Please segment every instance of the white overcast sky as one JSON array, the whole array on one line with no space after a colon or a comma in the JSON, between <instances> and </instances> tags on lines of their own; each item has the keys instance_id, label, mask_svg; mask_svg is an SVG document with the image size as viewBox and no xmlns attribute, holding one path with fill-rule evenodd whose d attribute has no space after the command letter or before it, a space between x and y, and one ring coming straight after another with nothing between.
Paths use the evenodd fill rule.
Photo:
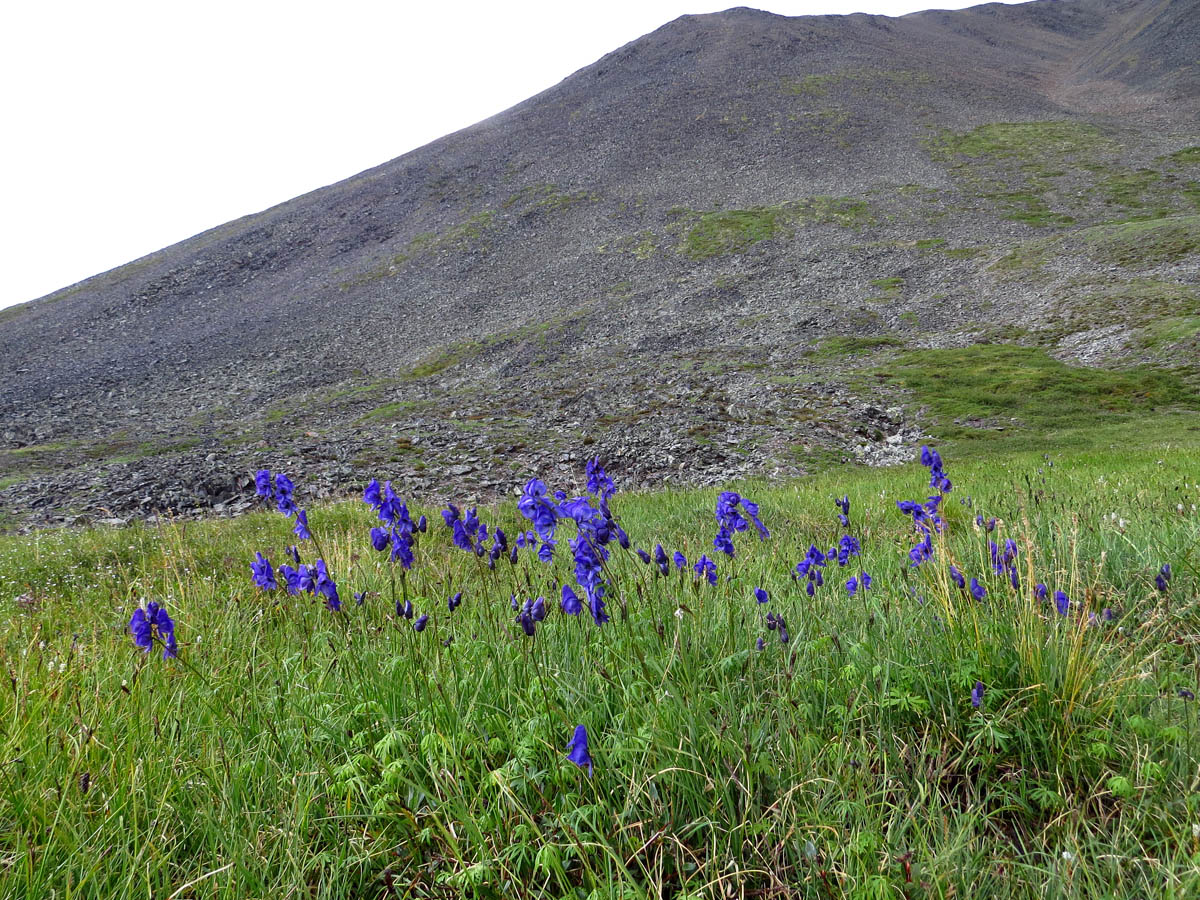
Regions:
<instances>
[{"instance_id":1,"label":"white overcast sky","mask_svg":"<svg viewBox=\"0 0 1200 900\"><path fill-rule=\"evenodd\" d=\"M681 14L718 11L740 0L608 0L604 3L558 2L327 2L257 0L178 2L13 0L0 18L0 169L3 179L1 307L41 296L227 221L355 174L510 107ZM784 15L866 12L900 15L927 7L960 8L973 3L889 0L741 0Z\"/></svg>"}]
</instances>

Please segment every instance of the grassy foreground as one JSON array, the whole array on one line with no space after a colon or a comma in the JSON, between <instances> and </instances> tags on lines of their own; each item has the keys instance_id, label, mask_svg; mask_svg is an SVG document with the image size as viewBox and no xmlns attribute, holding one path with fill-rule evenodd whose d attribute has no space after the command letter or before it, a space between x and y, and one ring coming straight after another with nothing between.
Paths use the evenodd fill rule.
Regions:
<instances>
[{"instance_id":1,"label":"grassy foreground","mask_svg":"<svg viewBox=\"0 0 1200 900\"><path fill-rule=\"evenodd\" d=\"M377 518L362 502L309 509L309 520L345 603L336 614L314 597L254 588L248 564L260 549L277 566L294 540L287 518L269 511L230 521L0 539L0 662L0 896L9 897L1010 897L1193 897L1200 894L1200 725L1197 721L1200 555L1200 450L1148 454L1082 453L1048 460L1030 453L977 462L946 459L956 487L944 500L930 561L911 567L908 552L919 536L895 502L928 498L925 469L850 470L784 487L745 485L773 536L737 533L733 560L713 550L715 490L615 495L610 505L636 547L683 552L690 568L667 576L611 544L607 625L560 610L558 586L575 581L565 525L556 561L500 558L494 571L455 545L434 508L406 582L395 589L430 619L422 633L394 611L392 569L366 538ZM828 549L843 535L833 500L846 493L862 556L828 564L812 598L790 574L812 544ZM140 653L129 636L129 616L142 600L164 601L177 626L179 658ZM514 620L510 596L547 599L550 612L531 639ZM992 568L987 542L1016 541L1019 590ZM580 723L589 733L594 775L568 760L563 749ZM511 503L480 515L512 536L528 526ZM704 552L718 561L719 583L695 582L690 564ZM951 582L951 562L988 591L981 603ZM1070 598L1066 614L1033 594L1038 581ZM874 583L850 596L844 583L865 570ZM767 611L786 619L789 641L763 623ZM1173 574L1164 592L1153 581L1165 562ZM977 515L1000 520L993 533L975 525ZM460 590L463 604L451 614L446 598Z\"/></svg>"}]
</instances>

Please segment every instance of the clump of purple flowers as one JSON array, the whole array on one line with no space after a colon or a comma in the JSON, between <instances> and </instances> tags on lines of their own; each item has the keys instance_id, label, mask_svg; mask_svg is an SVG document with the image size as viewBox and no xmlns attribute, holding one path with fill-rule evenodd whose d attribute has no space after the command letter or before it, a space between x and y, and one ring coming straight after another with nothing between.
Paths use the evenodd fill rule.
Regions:
<instances>
[{"instance_id":1,"label":"clump of purple flowers","mask_svg":"<svg viewBox=\"0 0 1200 900\"><path fill-rule=\"evenodd\" d=\"M697 577L697 582L702 578L707 579L710 585L716 586L718 579L716 563L705 555L701 555L693 567Z\"/></svg>"},{"instance_id":2,"label":"clump of purple flowers","mask_svg":"<svg viewBox=\"0 0 1200 900\"><path fill-rule=\"evenodd\" d=\"M1162 593L1166 593L1168 589L1171 578L1171 568L1169 562L1163 565L1155 577L1155 584L1158 591Z\"/></svg>"},{"instance_id":3,"label":"clump of purple flowers","mask_svg":"<svg viewBox=\"0 0 1200 900\"><path fill-rule=\"evenodd\" d=\"M520 608L517 615L516 620L521 626L526 635L530 637L534 636L537 623L544 621L547 614L547 608L544 598L539 596L534 600L526 599Z\"/></svg>"},{"instance_id":4,"label":"clump of purple flowers","mask_svg":"<svg viewBox=\"0 0 1200 900\"><path fill-rule=\"evenodd\" d=\"M939 491L937 495L929 496L924 504L913 501L898 501L897 506L901 512L912 517L914 529L920 536L920 540L909 550L910 565L918 566L930 559L933 554L932 536L934 532L941 533L944 528L944 521L939 514L939 508L945 494L951 491L953 486L950 480L945 474L941 458L937 451L923 445L920 454L921 463L930 469L930 487Z\"/></svg>"},{"instance_id":5,"label":"clump of purple flowers","mask_svg":"<svg viewBox=\"0 0 1200 900\"><path fill-rule=\"evenodd\" d=\"M778 632L781 643L786 644L790 641L790 637L785 620L783 616L774 612L768 612L766 618L765 623L768 630Z\"/></svg>"},{"instance_id":6,"label":"clump of purple flowers","mask_svg":"<svg viewBox=\"0 0 1200 900\"><path fill-rule=\"evenodd\" d=\"M823 570L829 557L814 545L811 545L805 557L794 567L794 577L804 578L806 582L805 591L810 598L815 595L815 589L824 585Z\"/></svg>"},{"instance_id":7,"label":"clump of purple flowers","mask_svg":"<svg viewBox=\"0 0 1200 900\"><path fill-rule=\"evenodd\" d=\"M930 488L937 490L943 494L951 492L953 486L951 481L945 474L941 457L936 450L923 445L921 449L921 464L930 469Z\"/></svg>"},{"instance_id":8,"label":"clump of purple flowers","mask_svg":"<svg viewBox=\"0 0 1200 900\"><path fill-rule=\"evenodd\" d=\"M374 509L385 526L373 528L370 534L371 544L379 553L391 548L390 562L399 561L404 570L410 569L414 561L414 547L417 533L422 530L421 524L413 521L406 504L395 493L389 480L381 491L378 479L372 479L365 489L363 495L364 501Z\"/></svg>"},{"instance_id":9,"label":"clump of purple flowers","mask_svg":"<svg viewBox=\"0 0 1200 900\"><path fill-rule=\"evenodd\" d=\"M252 579L255 585L264 590L274 590L278 586L273 569L268 559L260 552L256 552L256 558L251 564Z\"/></svg>"},{"instance_id":10,"label":"clump of purple flowers","mask_svg":"<svg viewBox=\"0 0 1200 900\"><path fill-rule=\"evenodd\" d=\"M716 505L715 514L718 525L718 531L714 541L714 549L731 557L735 554L732 539L734 533L747 530L751 522L759 533L760 540L766 540L771 534L759 518L759 508L757 504L731 490L720 493Z\"/></svg>"},{"instance_id":11,"label":"clump of purple flowers","mask_svg":"<svg viewBox=\"0 0 1200 900\"><path fill-rule=\"evenodd\" d=\"M1007 575L1014 590L1019 590L1020 584L1016 562L1019 551L1016 543L1013 539L1007 538L1002 551L993 541L988 541L989 552L993 571L999 575Z\"/></svg>"},{"instance_id":12,"label":"clump of purple flowers","mask_svg":"<svg viewBox=\"0 0 1200 900\"><path fill-rule=\"evenodd\" d=\"M518 509L524 517L532 523L535 531L542 544L537 556L544 562L552 561L555 544L554 538L558 519L558 506L547 497L548 487L539 479L533 478L526 483L518 503Z\"/></svg>"},{"instance_id":13,"label":"clump of purple flowers","mask_svg":"<svg viewBox=\"0 0 1200 900\"><path fill-rule=\"evenodd\" d=\"M271 471L263 469L256 472L255 480L257 496L265 500L271 499L273 485L275 503L278 511L290 517L299 511L293 496L295 489L294 483L283 473L275 473L273 480Z\"/></svg>"},{"instance_id":14,"label":"clump of purple flowers","mask_svg":"<svg viewBox=\"0 0 1200 900\"><path fill-rule=\"evenodd\" d=\"M144 608L140 607L135 610L130 620L129 626L135 644L145 652L150 652L156 640L163 645L162 659L177 657L177 644L175 634L175 625L163 606L154 601L149 601Z\"/></svg>"}]
</instances>

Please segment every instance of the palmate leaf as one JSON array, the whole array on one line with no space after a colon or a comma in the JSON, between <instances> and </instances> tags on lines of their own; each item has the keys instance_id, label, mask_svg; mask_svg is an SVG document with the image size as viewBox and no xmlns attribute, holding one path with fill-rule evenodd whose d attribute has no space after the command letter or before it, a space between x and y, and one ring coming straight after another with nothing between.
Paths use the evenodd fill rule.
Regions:
<instances>
[{"instance_id":1,"label":"palmate leaf","mask_svg":"<svg viewBox=\"0 0 1200 900\"><path fill-rule=\"evenodd\" d=\"M1053 811L1063 808L1065 802L1062 796L1052 789L1045 785L1040 784L1033 786L1028 795L1035 805L1044 811Z\"/></svg>"}]
</instances>

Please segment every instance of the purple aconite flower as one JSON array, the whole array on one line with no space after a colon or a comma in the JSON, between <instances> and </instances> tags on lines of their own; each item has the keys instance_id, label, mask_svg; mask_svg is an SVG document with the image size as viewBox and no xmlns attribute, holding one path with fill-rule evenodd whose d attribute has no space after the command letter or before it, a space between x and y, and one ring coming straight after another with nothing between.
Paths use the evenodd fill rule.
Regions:
<instances>
[{"instance_id":1,"label":"purple aconite flower","mask_svg":"<svg viewBox=\"0 0 1200 900\"><path fill-rule=\"evenodd\" d=\"M765 649L765 642L764 638L760 636L757 640L755 646L757 651L761 651Z\"/></svg>"},{"instance_id":2,"label":"purple aconite flower","mask_svg":"<svg viewBox=\"0 0 1200 900\"><path fill-rule=\"evenodd\" d=\"M462 598L462 592L460 591L448 598L447 604L449 612L453 613L457 607L461 604Z\"/></svg>"},{"instance_id":3,"label":"purple aconite flower","mask_svg":"<svg viewBox=\"0 0 1200 900\"><path fill-rule=\"evenodd\" d=\"M1163 564L1160 570L1155 577L1155 584L1158 591L1164 593L1167 591L1171 577L1171 568L1169 564Z\"/></svg>"},{"instance_id":4,"label":"purple aconite flower","mask_svg":"<svg viewBox=\"0 0 1200 900\"><path fill-rule=\"evenodd\" d=\"M336 584L329 574L324 559L317 559L314 567L315 579L311 589L317 594L325 597L327 607L334 612L339 611L341 607L341 603Z\"/></svg>"},{"instance_id":5,"label":"purple aconite flower","mask_svg":"<svg viewBox=\"0 0 1200 900\"><path fill-rule=\"evenodd\" d=\"M716 585L718 580L716 564L705 555L701 555L693 567L698 576L706 578L711 585Z\"/></svg>"},{"instance_id":6,"label":"purple aconite flower","mask_svg":"<svg viewBox=\"0 0 1200 900\"><path fill-rule=\"evenodd\" d=\"M1035 598L1040 601L1044 601L1048 595L1048 588L1044 583L1040 583L1035 584L1034 593Z\"/></svg>"},{"instance_id":7,"label":"purple aconite flower","mask_svg":"<svg viewBox=\"0 0 1200 900\"><path fill-rule=\"evenodd\" d=\"M456 546L465 551L473 552L475 548L464 524L462 520L456 520L453 524L452 528L453 532L453 541Z\"/></svg>"},{"instance_id":8,"label":"purple aconite flower","mask_svg":"<svg viewBox=\"0 0 1200 900\"><path fill-rule=\"evenodd\" d=\"M377 509L383 504L380 485L378 480L373 478L364 489L363 496L364 502Z\"/></svg>"},{"instance_id":9,"label":"purple aconite flower","mask_svg":"<svg viewBox=\"0 0 1200 900\"><path fill-rule=\"evenodd\" d=\"M980 584L977 579L973 577L970 581L970 595L980 602L985 599L987 595L987 591L985 587Z\"/></svg>"},{"instance_id":10,"label":"purple aconite flower","mask_svg":"<svg viewBox=\"0 0 1200 900\"><path fill-rule=\"evenodd\" d=\"M844 528L849 528L849 520L850 502L848 496L844 496L839 499L835 499L835 505L839 510L838 516L839 522Z\"/></svg>"},{"instance_id":11,"label":"purple aconite flower","mask_svg":"<svg viewBox=\"0 0 1200 900\"><path fill-rule=\"evenodd\" d=\"M716 551L722 552L731 557L735 555L734 547L732 541L732 534L727 527L722 526L715 537L713 543Z\"/></svg>"},{"instance_id":12,"label":"purple aconite flower","mask_svg":"<svg viewBox=\"0 0 1200 900\"><path fill-rule=\"evenodd\" d=\"M725 491L720 494L716 503L715 514L719 529L718 535L714 542L715 548L732 556L732 533L746 530L752 522L758 532L761 540L765 540L771 535L759 518L759 508L757 504L731 491Z\"/></svg>"},{"instance_id":13,"label":"purple aconite flower","mask_svg":"<svg viewBox=\"0 0 1200 900\"><path fill-rule=\"evenodd\" d=\"M985 689L984 684L980 681L976 681L971 693L971 702L973 707L978 708L982 705Z\"/></svg>"},{"instance_id":14,"label":"purple aconite flower","mask_svg":"<svg viewBox=\"0 0 1200 900\"><path fill-rule=\"evenodd\" d=\"M397 525L391 533L391 551L390 562L400 561L403 569L410 569L414 561L414 555L412 551L413 540L411 531Z\"/></svg>"},{"instance_id":15,"label":"purple aconite flower","mask_svg":"<svg viewBox=\"0 0 1200 900\"><path fill-rule=\"evenodd\" d=\"M790 639L785 620L783 616L773 612L768 612L766 618L766 627L772 631L778 631L781 643L787 644Z\"/></svg>"},{"instance_id":16,"label":"purple aconite flower","mask_svg":"<svg viewBox=\"0 0 1200 900\"><path fill-rule=\"evenodd\" d=\"M648 565L652 563L652 557L647 551L639 547L636 551L638 556L644 564Z\"/></svg>"},{"instance_id":17,"label":"purple aconite flower","mask_svg":"<svg viewBox=\"0 0 1200 900\"><path fill-rule=\"evenodd\" d=\"M417 531L423 534L427 532L428 522L427 517L422 513L417 522L416 527Z\"/></svg>"},{"instance_id":18,"label":"purple aconite flower","mask_svg":"<svg viewBox=\"0 0 1200 900\"><path fill-rule=\"evenodd\" d=\"M414 621L413 626L414 631L419 632L424 631L427 625L429 617L428 614L423 614Z\"/></svg>"},{"instance_id":19,"label":"purple aconite flower","mask_svg":"<svg viewBox=\"0 0 1200 900\"><path fill-rule=\"evenodd\" d=\"M589 779L593 774L593 761L589 753L587 732L585 726L581 724L576 726L573 737L566 747L567 758L581 768L587 768Z\"/></svg>"},{"instance_id":20,"label":"purple aconite flower","mask_svg":"<svg viewBox=\"0 0 1200 900\"><path fill-rule=\"evenodd\" d=\"M539 537L544 541L553 539L557 523L558 513L557 506L546 497L547 489L545 483L535 478L527 482L518 503L518 509L532 524Z\"/></svg>"},{"instance_id":21,"label":"purple aconite flower","mask_svg":"<svg viewBox=\"0 0 1200 900\"><path fill-rule=\"evenodd\" d=\"M754 590L754 595L757 603L762 604L769 602L769 595L767 591L761 587L756 587Z\"/></svg>"},{"instance_id":22,"label":"purple aconite flower","mask_svg":"<svg viewBox=\"0 0 1200 900\"><path fill-rule=\"evenodd\" d=\"M275 473L275 489L277 510L289 516L295 513L297 507L292 497L295 488L293 482L285 475L281 473Z\"/></svg>"},{"instance_id":23,"label":"purple aconite flower","mask_svg":"<svg viewBox=\"0 0 1200 900\"><path fill-rule=\"evenodd\" d=\"M397 618L403 618L411 620L414 615L414 608L411 600L405 599L403 602L399 601L396 602L396 614Z\"/></svg>"},{"instance_id":24,"label":"purple aconite flower","mask_svg":"<svg viewBox=\"0 0 1200 900\"><path fill-rule=\"evenodd\" d=\"M153 647L156 639L163 645L163 660L177 656L177 646L174 629L175 625L163 606L151 600L144 608L140 607L133 612L129 625L135 645L148 653Z\"/></svg>"},{"instance_id":25,"label":"purple aconite flower","mask_svg":"<svg viewBox=\"0 0 1200 900\"><path fill-rule=\"evenodd\" d=\"M614 523L613 528L615 532L616 538L619 545L622 549L626 550L630 549L630 540L626 532L618 525Z\"/></svg>"},{"instance_id":26,"label":"purple aconite flower","mask_svg":"<svg viewBox=\"0 0 1200 900\"><path fill-rule=\"evenodd\" d=\"M615 485L600 464L599 457L595 457L587 462L586 466L587 482L587 489L590 494L599 495L606 502L616 491Z\"/></svg>"},{"instance_id":27,"label":"purple aconite flower","mask_svg":"<svg viewBox=\"0 0 1200 900\"><path fill-rule=\"evenodd\" d=\"M659 571L660 575L666 577L669 573L669 561L665 551L661 544L656 544L654 559Z\"/></svg>"},{"instance_id":28,"label":"purple aconite flower","mask_svg":"<svg viewBox=\"0 0 1200 900\"><path fill-rule=\"evenodd\" d=\"M271 471L264 469L257 471L255 476L256 492L257 496L264 498L269 497L271 492Z\"/></svg>"},{"instance_id":29,"label":"purple aconite flower","mask_svg":"<svg viewBox=\"0 0 1200 900\"><path fill-rule=\"evenodd\" d=\"M370 538L372 545L376 551L381 552L385 551L388 547L390 540L390 536L388 530L380 527L373 527L370 532Z\"/></svg>"},{"instance_id":30,"label":"purple aconite flower","mask_svg":"<svg viewBox=\"0 0 1200 900\"><path fill-rule=\"evenodd\" d=\"M531 601L526 599L519 610L516 620L521 626L525 634L530 637L535 636L536 625L536 621L532 613Z\"/></svg>"},{"instance_id":31,"label":"purple aconite flower","mask_svg":"<svg viewBox=\"0 0 1200 900\"><path fill-rule=\"evenodd\" d=\"M950 577L953 582L960 590L965 589L966 583L963 575L952 563L949 568Z\"/></svg>"},{"instance_id":32,"label":"purple aconite flower","mask_svg":"<svg viewBox=\"0 0 1200 900\"><path fill-rule=\"evenodd\" d=\"M255 585L264 590L274 590L278 585L271 564L260 552L256 552L256 559L251 562L252 579Z\"/></svg>"},{"instance_id":33,"label":"purple aconite flower","mask_svg":"<svg viewBox=\"0 0 1200 900\"><path fill-rule=\"evenodd\" d=\"M561 603L560 605L564 612L570 615L579 615L582 611L582 601L570 586L564 584L562 588Z\"/></svg>"},{"instance_id":34,"label":"purple aconite flower","mask_svg":"<svg viewBox=\"0 0 1200 900\"><path fill-rule=\"evenodd\" d=\"M688 566L688 562L683 553L679 551L675 551L673 557L674 564L678 570L683 570Z\"/></svg>"},{"instance_id":35,"label":"purple aconite flower","mask_svg":"<svg viewBox=\"0 0 1200 900\"><path fill-rule=\"evenodd\" d=\"M1060 616L1067 616L1070 608L1070 601L1067 595L1063 591L1059 590L1054 593L1055 608Z\"/></svg>"},{"instance_id":36,"label":"purple aconite flower","mask_svg":"<svg viewBox=\"0 0 1200 900\"><path fill-rule=\"evenodd\" d=\"M366 590L361 592L355 592L353 594L356 606L362 606L365 600L367 594Z\"/></svg>"},{"instance_id":37,"label":"purple aconite flower","mask_svg":"<svg viewBox=\"0 0 1200 900\"><path fill-rule=\"evenodd\" d=\"M300 540L307 540L311 539L311 535L308 525L306 510L302 509L297 511L294 532Z\"/></svg>"},{"instance_id":38,"label":"purple aconite flower","mask_svg":"<svg viewBox=\"0 0 1200 900\"><path fill-rule=\"evenodd\" d=\"M760 540L767 540L770 536L770 532L762 522L759 517L759 506L755 503L744 497L742 499L742 506L755 528L759 534Z\"/></svg>"},{"instance_id":39,"label":"purple aconite flower","mask_svg":"<svg viewBox=\"0 0 1200 900\"><path fill-rule=\"evenodd\" d=\"M284 582L285 587L289 595L295 595L300 592L299 581L299 575L296 569L285 564L278 567L278 572Z\"/></svg>"},{"instance_id":40,"label":"purple aconite flower","mask_svg":"<svg viewBox=\"0 0 1200 900\"><path fill-rule=\"evenodd\" d=\"M872 580L870 575L865 573L861 573L861 580L857 577L852 577L845 583L849 594L853 596L860 587L865 592L869 590L871 586Z\"/></svg>"}]
</instances>

